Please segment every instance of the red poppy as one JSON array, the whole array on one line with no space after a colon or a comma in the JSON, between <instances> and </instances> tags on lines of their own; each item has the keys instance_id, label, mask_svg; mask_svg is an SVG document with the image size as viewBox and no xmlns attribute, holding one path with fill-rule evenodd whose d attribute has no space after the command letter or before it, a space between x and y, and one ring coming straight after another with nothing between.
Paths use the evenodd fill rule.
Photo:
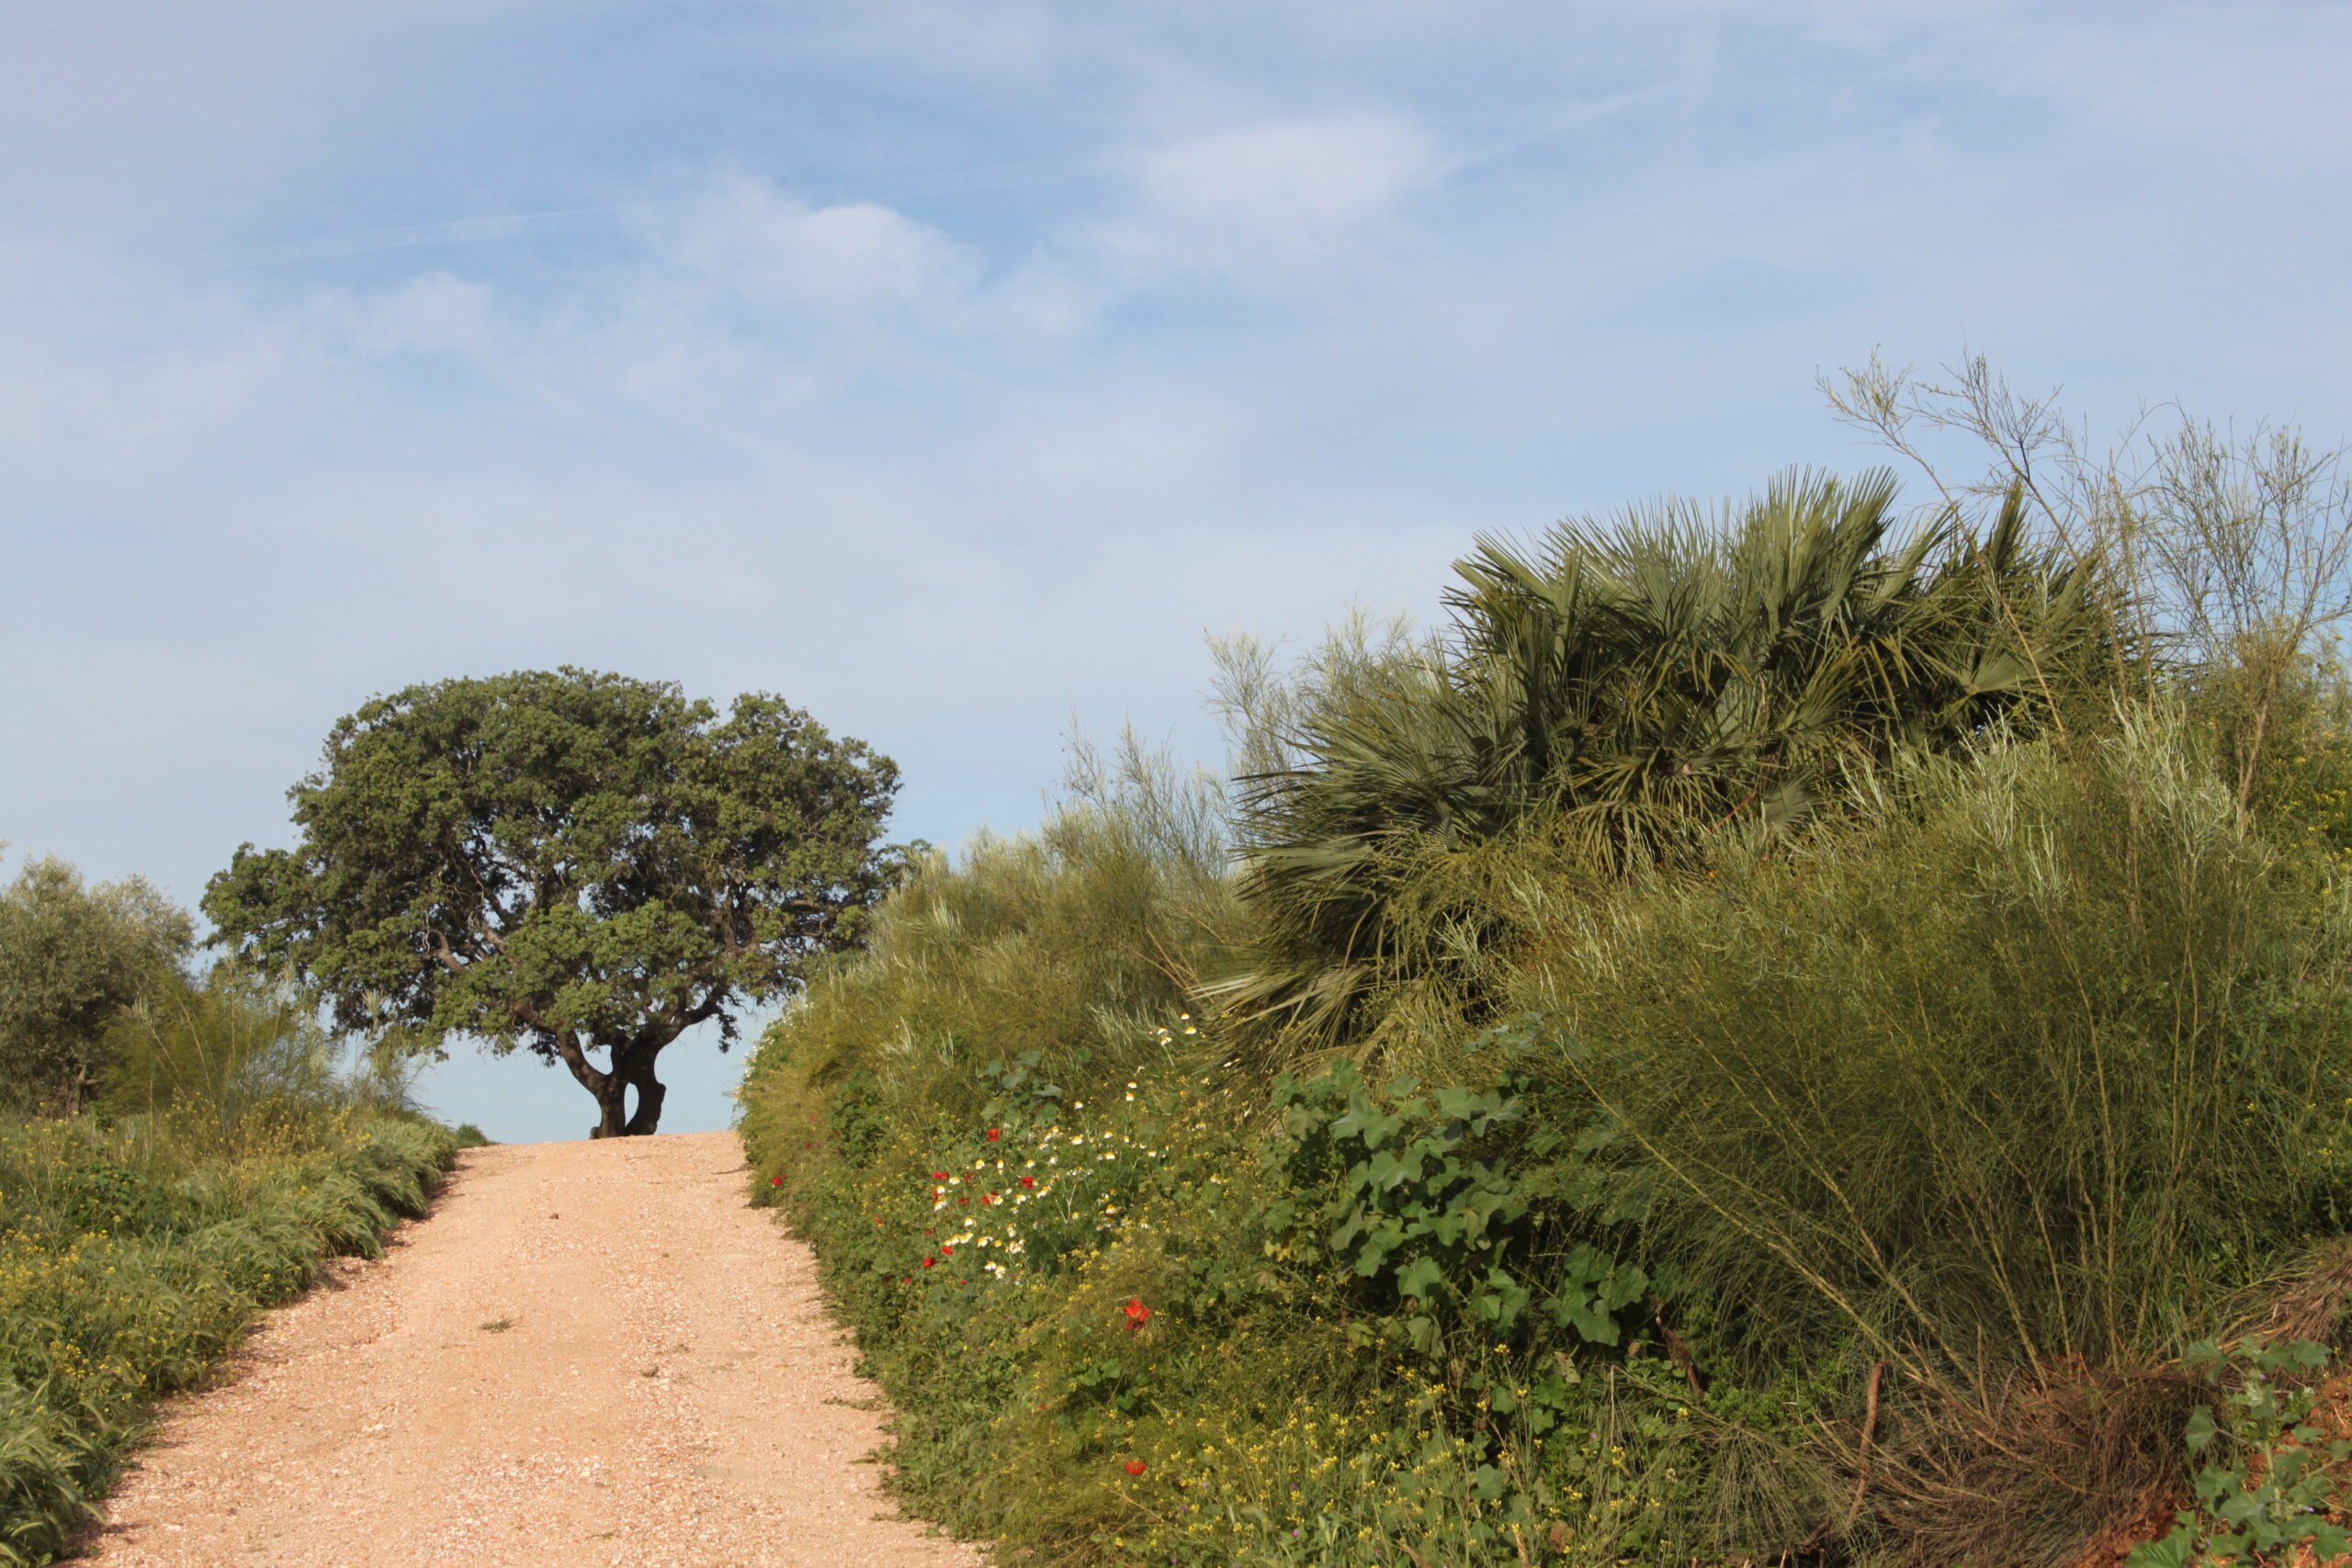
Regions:
<instances>
[{"instance_id":1,"label":"red poppy","mask_svg":"<svg viewBox=\"0 0 2352 1568\"><path fill-rule=\"evenodd\" d=\"M1033 1189L1036 1186L1035 1179L1031 1176L1024 1175L1020 1179L1022 1186L1028 1189Z\"/></svg>"},{"instance_id":2,"label":"red poppy","mask_svg":"<svg viewBox=\"0 0 2352 1568\"><path fill-rule=\"evenodd\" d=\"M774 1176L771 1179L771 1185L774 1187L781 1187L782 1183L782 1179L780 1174Z\"/></svg>"},{"instance_id":3,"label":"red poppy","mask_svg":"<svg viewBox=\"0 0 2352 1568\"><path fill-rule=\"evenodd\" d=\"M1140 1460L1129 1460L1125 1466L1125 1472L1131 1476L1142 1476L1148 1469L1147 1462Z\"/></svg>"},{"instance_id":4,"label":"red poppy","mask_svg":"<svg viewBox=\"0 0 2352 1568\"><path fill-rule=\"evenodd\" d=\"M946 1180L948 1173L942 1171L936 1171L932 1174L933 1180Z\"/></svg>"},{"instance_id":5,"label":"red poppy","mask_svg":"<svg viewBox=\"0 0 2352 1568\"><path fill-rule=\"evenodd\" d=\"M1123 1310L1131 1328L1141 1326L1152 1314L1152 1311L1137 1298L1129 1300Z\"/></svg>"},{"instance_id":6,"label":"red poppy","mask_svg":"<svg viewBox=\"0 0 2352 1568\"><path fill-rule=\"evenodd\" d=\"M932 1257L926 1257L922 1261L922 1267L929 1269L934 1267L937 1259Z\"/></svg>"},{"instance_id":7,"label":"red poppy","mask_svg":"<svg viewBox=\"0 0 2352 1568\"><path fill-rule=\"evenodd\" d=\"M991 1128L987 1131L987 1139L992 1142L1001 1140L1001 1130L998 1128Z\"/></svg>"},{"instance_id":8,"label":"red poppy","mask_svg":"<svg viewBox=\"0 0 2352 1568\"><path fill-rule=\"evenodd\" d=\"M953 1247L948 1245L943 1245L940 1248L940 1256L952 1256L953 1250Z\"/></svg>"}]
</instances>

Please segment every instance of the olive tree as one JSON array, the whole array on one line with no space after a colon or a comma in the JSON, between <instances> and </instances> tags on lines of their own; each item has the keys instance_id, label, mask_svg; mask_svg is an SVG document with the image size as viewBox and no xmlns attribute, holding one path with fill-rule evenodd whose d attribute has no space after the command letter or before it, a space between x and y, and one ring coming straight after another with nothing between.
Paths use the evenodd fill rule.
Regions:
<instances>
[{"instance_id":1,"label":"olive tree","mask_svg":"<svg viewBox=\"0 0 2352 1568\"><path fill-rule=\"evenodd\" d=\"M314 986L345 1030L405 1029L434 1046L457 1034L561 1063L599 1104L594 1137L653 1133L665 1092L654 1071L660 1053L687 1029L716 1019L726 1048L741 1008L788 996L816 956L857 942L861 918L890 884L902 856L876 843L899 781L896 764L769 694L741 694L724 716L675 686L568 668L419 685L370 702L333 727L321 768L288 791L301 841L289 851L243 847L208 886L202 909L242 958Z\"/></svg>"},{"instance_id":2,"label":"olive tree","mask_svg":"<svg viewBox=\"0 0 2352 1568\"><path fill-rule=\"evenodd\" d=\"M190 919L140 877L90 886L69 863L47 857L29 861L0 893L0 1101L22 1110L75 1115L83 1107L104 1067L107 1032L125 1009L152 998L175 976L192 944Z\"/></svg>"}]
</instances>

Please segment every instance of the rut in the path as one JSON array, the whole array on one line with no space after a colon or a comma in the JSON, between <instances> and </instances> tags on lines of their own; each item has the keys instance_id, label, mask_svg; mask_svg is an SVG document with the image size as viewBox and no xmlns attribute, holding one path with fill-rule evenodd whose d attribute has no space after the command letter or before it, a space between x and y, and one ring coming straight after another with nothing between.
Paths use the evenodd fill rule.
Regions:
<instances>
[{"instance_id":1,"label":"rut in the path","mask_svg":"<svg viewBox=\"0 0 2352 1568\"><path fill-rule=\"evenodd\" d=\"M851 1354L822 1310L808 1250L744 1202L740 1146L729 1134L495 1147L470 1152L431 1218L401 1229L382 1262L338 1264L334 1283L264 1322L223 1387L181 1403L114 1500L94 1545L105 1568L560 1568L625 1563L655 1568L973 1568L980 1555L895 1517L867 1456L882 1440L873 1388L851 1375Z\"/></svg>"}]
</instances>

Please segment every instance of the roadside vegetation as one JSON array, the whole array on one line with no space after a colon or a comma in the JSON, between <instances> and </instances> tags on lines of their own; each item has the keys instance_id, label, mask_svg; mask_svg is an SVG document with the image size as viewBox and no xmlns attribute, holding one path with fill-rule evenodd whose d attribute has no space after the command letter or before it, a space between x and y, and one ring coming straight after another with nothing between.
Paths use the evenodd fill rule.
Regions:
<instances>
[{"instance_id":1,"label":"roadside vegetation","mask_svg":"<svg viewBox=\"0 0 2352 1568\"><path fill-rule=\"evenodd\" d=\"M1358 619L1288 663L1245 640L1221 649L1231 762L1212 777L1132 747L1080 758L1063 804L1035 833L928 856L766 1034L741 1094L761 1188L808 1235L897 1417L898 1479L914 1510L1040 1563L2065 1564L2272 1562L2330 1536L2339 1322L2352 1281L2352 693L2334 653L2352 536L2339 463L2288 434L2157 420L2096 452L2048 403L2018 398L1979 361L1936 386L1873 366L1828 385L1832 403L1910 474L1789 475L1721 509L1668 501L1467 553L1436 631Z\"/></svg>"},{"instance_id":2,"label":"roadside vegetation","mask_svg":"<svg viewBox=\"0 0 2352 1568\"><path fill-rule=\"evenodd\" d=\"M396 1047L354 1059L300 997L228 966L193 973L188 918L138 881L90 887L62 862L37 860L0 890L0 1564L44 1564L66 1550L148 1428L153 1403L210 1376L256 1310L300 1294L331 1254L372 1255L399 1216L419 1214L458 1142L411 1107Z\"/></svg>"}]
</instances>

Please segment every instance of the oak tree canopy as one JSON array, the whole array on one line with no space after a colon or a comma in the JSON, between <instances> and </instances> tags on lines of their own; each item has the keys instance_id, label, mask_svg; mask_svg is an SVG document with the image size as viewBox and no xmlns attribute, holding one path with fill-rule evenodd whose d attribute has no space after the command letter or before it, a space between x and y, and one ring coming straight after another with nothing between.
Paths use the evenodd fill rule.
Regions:
<instances>
[{"instance_id":1,"label":"oak tree canopy","mask_svg":"<svg viewBox=\"0 0 2352 1568\"><path fill-rule=\"evenodd\" d=\"M469 1034L503 1054L522 1046L565 1066L599 1103L595 1137L653 1133L664 1098L655 1059L684 1030L716 1019L725 1048L741 1008L789 995L813 958L857 942L861 918L894 880L903 856L876 843L899 781L895 763L768 694L741 694L725 715L674 685L568 668L418 685L372 701L333 727L321 768L288 791L301 841L289 851L243 847L209 886L201 908L241 957L315 986L343 1029L411 1028L428 1043Z\"/></svg>"}]
</instances>

